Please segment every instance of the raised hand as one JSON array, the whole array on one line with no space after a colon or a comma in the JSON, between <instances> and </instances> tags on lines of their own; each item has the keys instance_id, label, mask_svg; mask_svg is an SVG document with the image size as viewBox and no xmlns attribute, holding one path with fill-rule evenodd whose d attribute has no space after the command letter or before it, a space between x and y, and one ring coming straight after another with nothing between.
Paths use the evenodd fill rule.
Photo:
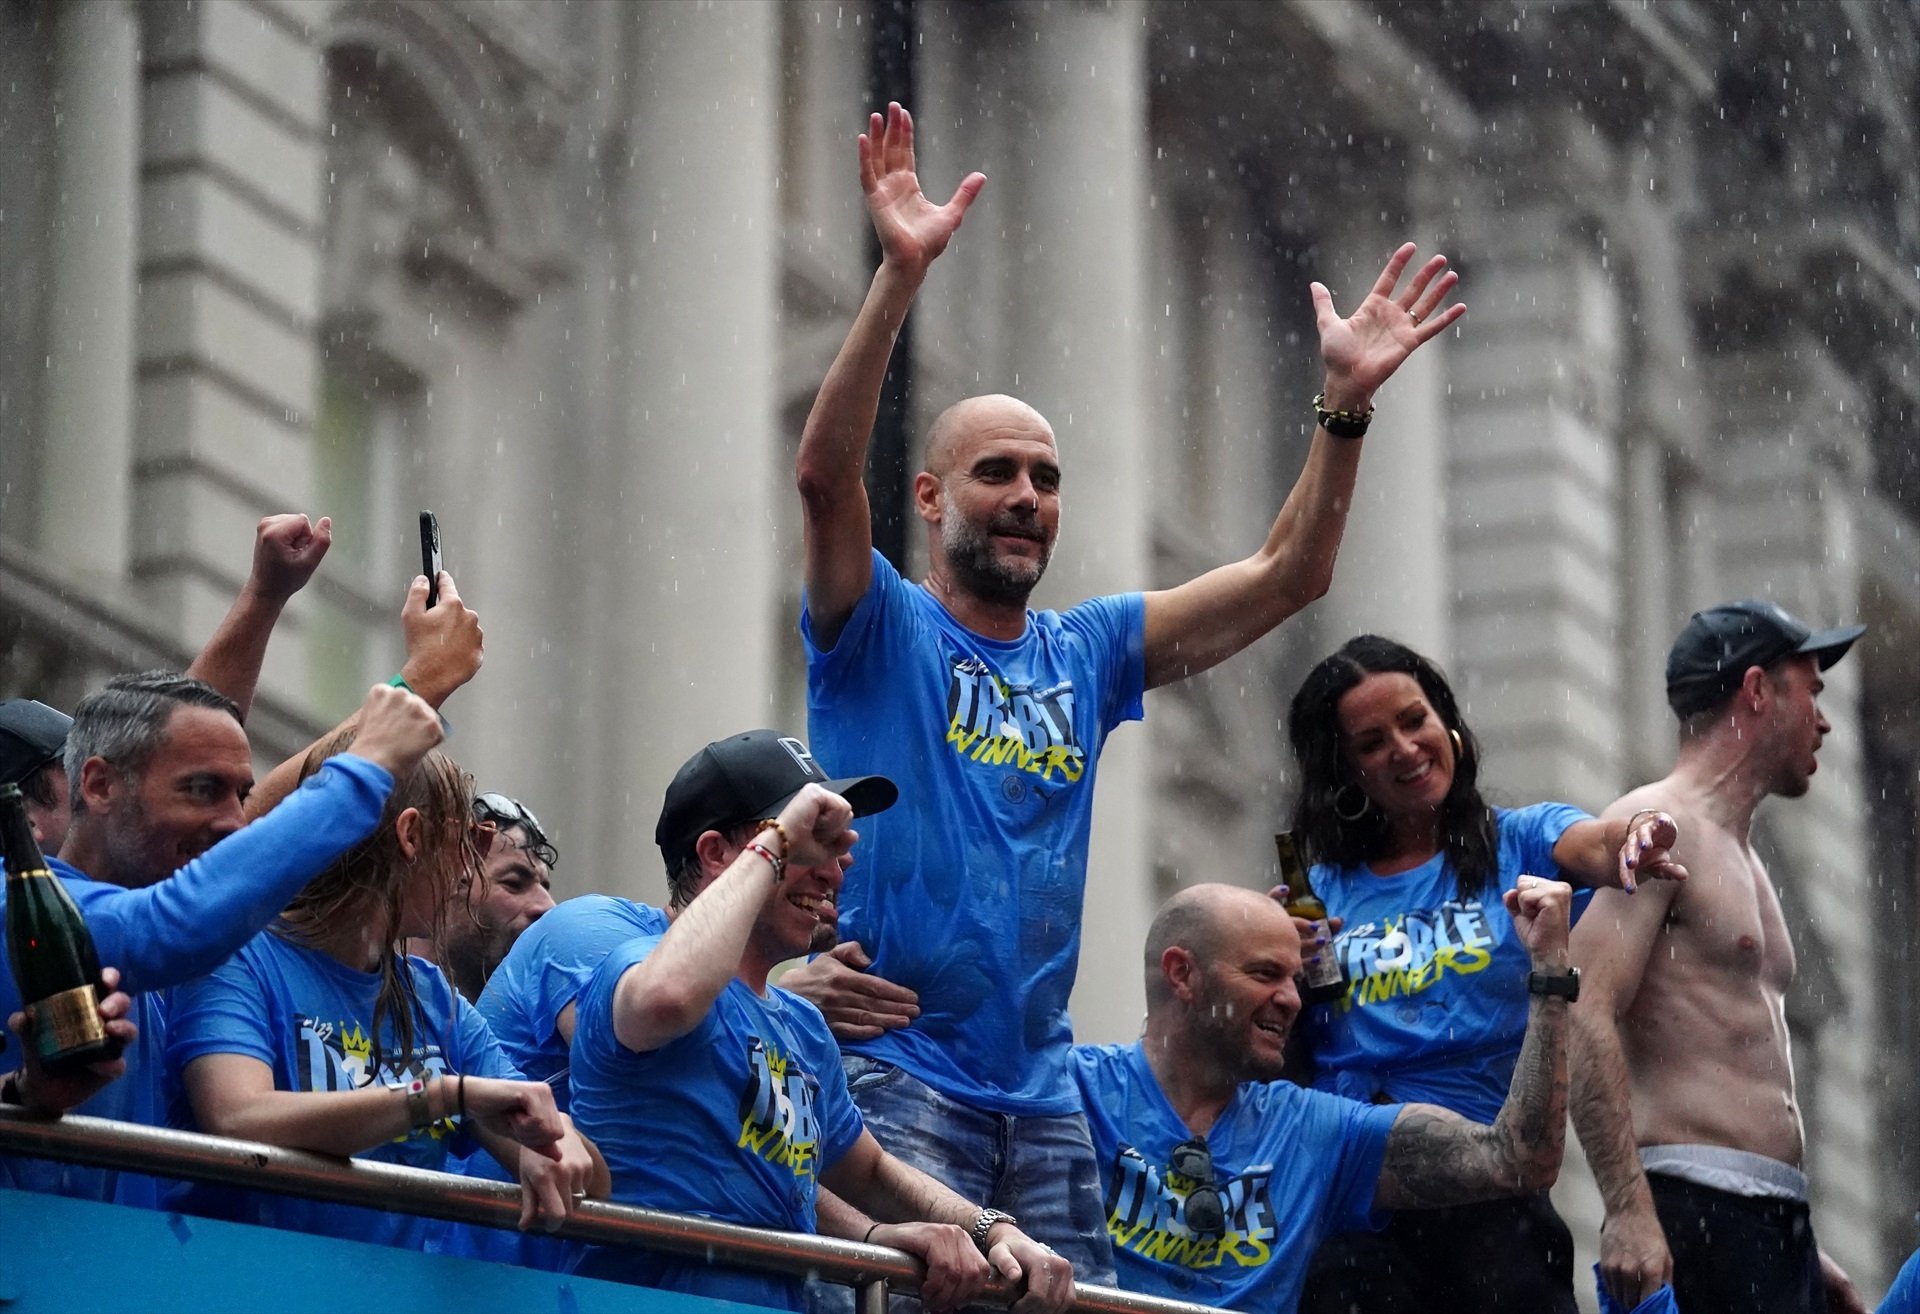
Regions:
<instances>
[{"instance_id":1,"label":"raised hand","mask_svg":"<svg viewBox=\"0 0 1920 1314\"><path fill-rule=\"evenodd\" d=\"M1689 876L1686 868L1672 857L1671 852L1679 838L1677 823L1668 813L1652 810L1644 810L1631 817L1617 860L1620 888L1629 894L1635 890L1637 877L1683 881Z\"/></svg>"},{"instance_id":2,"label":"raised hand","mask_svg":"<svg viewBox=\"0 0 1920 1314\"><path fill-rule=\"evenodd\" d=\"M922 192L916 171L911 114L896 102L889 104L886 114L871 114L868 132L858 138L860 179L885 263L923 272L945 249L986 181L983 173L969 173L946 205L934 205Z\"/></svg>"},{"instance_id":3,"label":"raised hand","mask_svg":"<svg viewBox=\"0 0 1920 1314\"><path fill-rule=\"evenodd\" d=\"M808 867L828 864L849 852L858 834L849 828L853 816L851 807L845 799L816 784L809 784L784 807L778 819L788 846L785 858L796 866Z\"/></svg>"},{"instance_id":4,"label":"raised hand","mask_svg":"<svg viewBox=\"0 0 1920 1314\"><path fill-rule=\"evenodd\" d=\"M331 520L324 516L314 525L305 514L289 513L266 517L258 523L249 587L262 599L283 603L304 587L320 564L331 544Z\"/></svg>"},{"instance_id":5,"label":"raised hand","mask_svg":"<svg viewBox=\"0 0 1920 1314\"><path fill-rule=\"evenodd\" d=\"M448 571L439 572L439 599L430 610L425 604L428 591L427 577L420 575L413 580L401 615L407 655L402 673L409 686L435 708L476 674L484 661L484 635L477 614L464 604Z\"/></svg>"},{"instance_id":6,"label":"raised hand","mask_svg":"<svg viewBox=\"0 0 1920 1314\"><path fill-rule=\"evenodd\" d=\"M1569 884L1529 875L1517 877L1516 888L1505 893L1504 903L1516 926L1521 940L1527 947L1536 964L1549 961L1556 965L1564 964L1570 927L1572 888Z\"/></svg>"},{"instance_id":7,"label":"raised hand","mask_svg":"<svg viewBox=\"0 0 1920 1314\"><path fill-rule=\"evenodd\" d=\"M1466 312L1463 303L1440 308L1459 277L1448 269L1445 257L1437 254L1422 264L1404 289L1397 286L1417 248L1409 242L1394 253L1370 291L1351 316L1342 320L1336 312L1328 288L1314 281L1310 288L1326 373L1326 406L1335 409L1361 411L1368 406L1374 393L1418 347L1457 321Z\"/></svg>"},{"instance_id":8,"label":"raised hand","mask_svg":"<svg viewBox=\"0 0 1920 1314\"><path fill-rule=\"evenodd\" d=\"M421 698L401 688L384 684L372 686L357 716L357 729L350 751L386 769L397 780L407 774L444 738L440 718Z\"/></svg>"}]
</instances>

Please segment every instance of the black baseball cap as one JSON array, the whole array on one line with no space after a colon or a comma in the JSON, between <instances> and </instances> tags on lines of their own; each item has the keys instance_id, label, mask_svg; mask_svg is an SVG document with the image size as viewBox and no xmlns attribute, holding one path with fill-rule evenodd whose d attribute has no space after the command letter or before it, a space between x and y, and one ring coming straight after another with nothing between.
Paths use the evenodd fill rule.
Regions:
<instances>
[{"instance_id":1,"label":"black baseball cap","mask_svg":"<svg viewBox=\"0 0 1920 1314\"><path fill-rule=\"evenodd\" d=\"M1861 624L1816 631L1776 604L1755 600L1741 600L1695 613L1670 648L1666 669L1668 705L1682 718L1716 707L1739 687L1747 669L1756 666L1765 667L1791 655L1815 655L1823 671L1839 661L1867 628Z\"/></svg>"},{"instance_id":2,"label":"black baseball cap","mask_svg":"<svg viewBox=\"0 0 1920 1314\"><path fill-rule=\"evenodd\" d=\"M28 699L0 700L0 784L20 784L36 771L62 754L73 718L47 705Z\"/></svg>"},{"instance_id":3,"label":"black baseball cap","mask_svg":"<svg viewBox=\"0 0 1920 1314\"><path fill-rule=\"evenodd\" d=\"M830 780L801 739L768 729L750 731L707 745L682 766L667 789L654 838L670 866L691 856L699 836L709 830L724 831L751 821L775 816L807 784L817 784L847 799L856 816L870 815L892 806L899 794L895 783L879 774Z\"/></svg>"}]
</instances>

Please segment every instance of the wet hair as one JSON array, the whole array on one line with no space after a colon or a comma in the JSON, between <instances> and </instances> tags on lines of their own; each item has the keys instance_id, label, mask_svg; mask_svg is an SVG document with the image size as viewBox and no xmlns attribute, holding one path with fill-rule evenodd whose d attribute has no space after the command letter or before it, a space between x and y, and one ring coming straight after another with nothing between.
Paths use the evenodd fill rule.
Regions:
<instances>
[{"instance_id":1,"label":"wet hair","mask_svg":"<svg viewBox=\"0 0 1920 1314\"><path fill-rule=\"evenodd\" d=\"M1403 673L1415 679L1444 726L1460 736L1451 785L1440 807L1441 846L1454 872L1458 897L1464 900L1480 895L1497 867L1497 834L1493 812L1478 791L1479 744L1462 719L1455 695L1436 664L1401 643L1377 635L1365 634L1355 637L1312 669L1291 701L1287 729L1302 781L1292 825L1306 861L1350 868L1384 855L1391 840L1387 820L1372 802L1356 820L1342 820L1337 799L1343 790L1359 787L1348 766L1338 715L1339 700L1371 674Z\"/></svg>"},{"instance_id":2,"label":"wet hair","mask_svg":"<svg viewBox=\"0 0 1920 1314\"><path fill-rule=\"evenodd\" d=\"M411 965L403 952L402 909L409 884L423 871L448 882L434 902L434 919L429 938L439 956L457 877L441 875L456 848L470 873L482 868L471 838L473 779L450 758L436 749L396 782L374 831L316 876L285 908L272 930L295 943L311 943L320 931L351 922L372 925L382 949L379 971L381 981L370 1029L373 1048L367 1081L375 1080L384 1063L382 1021L390 1015L398 1032L400 1062L408 1062L415 1046L415 1018L420 1008ZM349 750L357 730L348 726L310 748L301 768L302 781L319 771L327 758ZM417 855L409 861L400 848L396 822L407 808L417 809L423 821Z\"/></svg>"},{"instance_id":3,"label":"wet hair","mask_svg":"<svg viewBox=\"0 0 1920 1314\"><path fill-rule=\"evenodd\" d=\"M176 672L159 670L118 676L80 702L67 735L63 758L74 815L87 811L80 785L81 767L92 757L101 757L124 776L137 778L166 739L170 719L179 707L201 707L231 715L238 724L242 720L238 704L204 682ZM51 796L42 806L52 806Z\"/></svg>"}]
</instances>

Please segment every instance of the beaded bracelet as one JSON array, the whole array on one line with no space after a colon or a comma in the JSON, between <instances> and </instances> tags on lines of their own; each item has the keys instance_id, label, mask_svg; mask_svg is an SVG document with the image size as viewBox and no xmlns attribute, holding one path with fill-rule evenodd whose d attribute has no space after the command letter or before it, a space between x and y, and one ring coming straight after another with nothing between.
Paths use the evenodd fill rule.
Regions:
<instances>
[{"instance_id":1,"label":"beaded bracelet","mask_svg":"<svg viewBox=\"0 0 1920 1314\"><path fill-rule=\"evenodd\" d=\"M776 885L784 879L786 859L773 853L769 848L755 840L748 843L744 851L756 853L771 865Z\"/></svg>"},{"instance_id":2,"label":"beaded bracelet","mask_svg":"<svg viewBox=\"0 0 1920 1314\"><path fill-rule=\"evenodd\" d=\"M1367 431L1375 409L1371 404L1363 411L1351 411L1326 408L1324 393L1315 395L1312 405L1319 426L1334 437L1351 439L1363 437Z\"/></svg>"},{"instance_id":3,"label":"beaded bracelet","mask_svg":"<svg viewBox=\"0 0 1920 1314\"><path fill-rule=\"evenodd\" d=\"M783 854L791 850L790 838L778 818L770 818L761 823L756 833L756 837L768 829L774 830L779 837Z\"/></svg>"}]
</instances>

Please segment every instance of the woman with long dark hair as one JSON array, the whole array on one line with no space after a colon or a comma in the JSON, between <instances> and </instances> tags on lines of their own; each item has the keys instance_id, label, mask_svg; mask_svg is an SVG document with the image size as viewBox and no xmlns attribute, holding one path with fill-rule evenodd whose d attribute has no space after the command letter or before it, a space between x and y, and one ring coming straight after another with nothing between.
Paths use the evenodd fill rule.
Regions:
<instances>
[{"instance_id":1,"label":"woman with long dark hair","mask_svg":"<svg viewBox=\"0 0 1920 1314\"><path fill-rule=\"evenodd\" d=\"M409 936L437 943L459 891L485 879L480 864L493 834L473 817L472 778L436 749L396 783L376 830L308 884L272 925L215 972L178 990L171 1007L167 1055L196 1127L213 1133L330 1154L444 1170L450 1148L466 1135L494 1155L523 1189L522 1227L566 1218L582 1194L607 1192L606 1166L558 1110L546 1085L520 1079L482 1020L433 962L402 952ZM221 1188L193 1187L174 1206L213 1216L419 1249L438 1225L429 1220L355 1207ZM352 742L349 729L312 750L302 777Z\"/></svg>"},{"instance_id":2,"label":"woman with long dark hair","mask_svg":"<svg viewBox=\"0 0 1920 1314\"><path fill-rule=\"evenodd\" d=\"M1685 878L1668 853L1679 837L1672 818L1656 811L1605 822L1560 802L1510 809L1488 805L1479 792L1480 747L1437 665L1395 640L1363 634L1317 664L1294 697L1287 726L1302 781L1293 826L1314 887L1341 928L1330 946L1348 975L1345 997L1307 1010L1296 1032L1316 1087L1369 1102L1430 1102L1492 1124L1506 1096L1528 1018L1530 960L1500 902L1523 873L1581 886L1631 888L1640 877ZM1383 1231L1335 1236L1317 1254L1300 1308L1304 1314L1382 1314L1452 1308L1574 1314L1571 1235L1544 1194L1394 1215Z\"/></svg>"}]
</instances>

